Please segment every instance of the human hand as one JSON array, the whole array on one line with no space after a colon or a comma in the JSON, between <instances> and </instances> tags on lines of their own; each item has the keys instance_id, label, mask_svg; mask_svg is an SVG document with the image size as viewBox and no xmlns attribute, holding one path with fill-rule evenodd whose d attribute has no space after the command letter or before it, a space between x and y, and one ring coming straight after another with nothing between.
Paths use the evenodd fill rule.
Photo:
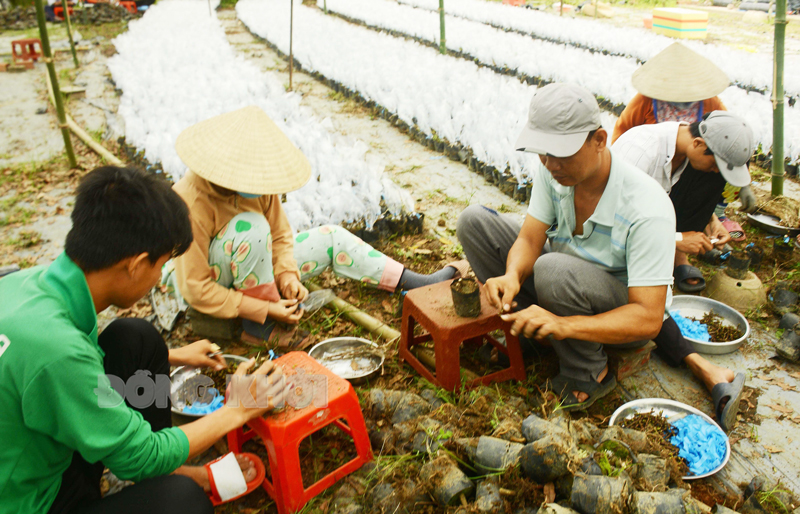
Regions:
<instances>
[{"instance_id":1,"label":"human hand","mask_svg":"<svg viewBox=\"0 0 800 514\"><path fill-rule=\"evenodd\" d=\"M290 324L296 324L302 316L304 311L299 308L300 302L296 299L283 299L276 302L270 302L268 309L268 317L274 320Z\"/></svg>"},{"instance_id":2,"label":"human hand","mask_svg":"<svg viewBox=\"0 0 800 514\"><path fill-rule=\"evenodd\" d=\"M741 188L739 192L739 200L741 204L740 211L751 213L755 211L757 207L757 200L754 194L751 189L750 184Z\"/></svg>"},{"instance_id":3,"label":"human hand","mask_svg":"<svg viewBox=\"0 0 800 514\"><path fill-rule=\"evenodd\" d=\"M729 242L731 238L730 234L723 224L717 220L715 220L706 228L706 233L711 240L717 239L715 243L714 241L714 246L722 246Z\"/></svg>"},{"instance_id":4,"label":"human hand","mask_svg":"<svg viewBox=\"0 0 800 514\"><path fill-rule=\"evenodd\" d=\"M224 408L235 411L240 418L243 424L252 419L262 416L276 407L283 405L288 393L293 386L287 383L280 366L275 365L274 361L267 361L250 375L246 374L255 364L255 359L251 359L239 365L233 377L230 381L226 393L226 402Z\"/></svg>"},{"instance_id":5,"label":"human hand","mask_svg":"<svg viewBox=\"0 0 800 514\"><path fill-rule=\"evenodd\" d=\"M676 241L676 249L684 253L696 255L713 249L713 245L708 237L703 232L683 232L683 239L680 241Z\"/></svg>"},{"instance_id":6,"label":"human hand","mask_svg":"<svg viewBox=\"0 0 800 514\"><path fill-rule=\"evenodd\" d=\"M201 340L180 348L169 350L169 355L168 360L171 365L180 365L196 367L207 367L218 371L226 368L226 361L220 354L210 358L209 354L218 351L219 347L207 340Z\"/></svg>"},{"instance_id":7,"label":"human hand","mask_svg":"<svg viewBox=\"0 0 800 514\"><path fill-rule=\"evenodd\" d=\"M300 303L305 300L309 293L307 289L299 280L296 274L290 271L287 271L277 276L276 279L282 298L289 299L297 299Z\"/></svg>"},{"instance_id":8,"label":"human hand","mask_svg":"<svg viewBox=\"0 0 800 514\"><path fill-rule=\"evenodd\" d=\"M513 301L520 289L520 285L519 280L511 275L507 274L502 276L488 279L485 284L489 300L492 306L496 308L501 312L509 312L516 306L516 302Z\"/></svg>"},{"instance_id":9,"label":"human hand","mask_svg":"<svg viewBox=\"0 0 800 514\"><path fill-rule=\"evenodd\" d=\"M512 335L522 335L529 338L542 339L551 336L557 340L561 340L568 337L568 324L565 318L556 315L536 305L532 306L517 312L501 315L502 321L509 321L513 322L510 331Z\"/></svg>"}]
</instances>

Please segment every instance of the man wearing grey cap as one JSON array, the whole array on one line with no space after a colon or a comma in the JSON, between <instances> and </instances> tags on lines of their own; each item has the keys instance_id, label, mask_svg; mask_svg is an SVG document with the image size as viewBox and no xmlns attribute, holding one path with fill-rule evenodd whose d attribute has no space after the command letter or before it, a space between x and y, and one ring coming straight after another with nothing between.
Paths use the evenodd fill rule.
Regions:
<instances>
[{"instance_id":1,"label":"man wearing grey cap","mask_svg":"<svg viewBox=\"0 0 800 514\"><path fill-rule=\"evenodd\" d=\"M584 409L616 387L616 379L608 370L604 344L627 348L642 346L659 332L666 309L671 302L672 264L675 247L675 217L669 199L657 182L623 160L615 157L607 146L608 133L601 127L599 106L593 96L583 88L569 84L551 84L538 90L530 104L529 120L516 145L518 149L539 154L542 164L536 173L529 208L522 227L487 208L473 205L463 212L458 221L458 237L479 280L485 283L490 300L513 325L511 332L531 338L550 340L559 358L560 372L551 385L562 398L562 407L568 410Z\"/></svg>"},{"instance_id":2,"label":"man wearing grey cap","mask_svg":"<svg viewBox=\"0 0 800 514\"><path fill-rule=\"evenodd\" d=\"M627 131L612 145L614 155L631 163L658 181L671 198L676 214L676 246L674 275L677 287L687 292L701 291L705 285L701 272L688 264L687 253L697 253L712 249L711 236L718 240L716 244L725 244L731 238L714 213L717 201L727 182L738 188L751 183L747 165L753 149L753 132L743 119L725 111L713 111L705 116L702 121L691 124L674 122L638 126ZM745 375L714 364L699 355L681 333L672 317L666 317L658 335L654 338L660 354L671 367L686 364L711 392L718 422L727 431L733 428L745 380ZM690 278L699 278L699 284L687 283Z\"/></svg>"},{"instance_id":3,"label":"man wearing grey cap","mask_svg":"<svg viewBox=\"0 0 800 514\"><path fill-rule=\"evenodd\" d=\"M705 289L705 281L699 269L689 265L687 255L703 253L728 242L731 236L713 212L727 182L738 188L750 184L750 176L747 166L753 147L753 134L745 120L726 111L712 111L697 123L667 122L658 124L637 126L622 134L612 147L616 154L653 177L670 196L676 213L676 249L674 274L676 286L684 292L697 292Z\"/></svg>"}]
</instances>

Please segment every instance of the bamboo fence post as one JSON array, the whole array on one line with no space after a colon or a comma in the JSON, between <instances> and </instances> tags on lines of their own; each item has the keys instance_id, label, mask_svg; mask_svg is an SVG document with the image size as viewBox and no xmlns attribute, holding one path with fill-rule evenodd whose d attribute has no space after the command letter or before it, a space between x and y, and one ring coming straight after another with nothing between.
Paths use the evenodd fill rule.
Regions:
<instances>
[{"instance_id":1,"label":"bamboo fence post","mask_svg":"<svg viewBox=\"0 0 800 514\"><path fill-rule=\"evenodd\" d=\"M76 50L72 34L71 26L71 22L69 12L69 8L67 0L61 0L62 5L64 9L64 16L66 29L69 41L75 67L79 69L80 65L77 57Z\"/></svg>"},{"instance_id":2,"label":"bamboo fence post","mask_svg":"<svg viewBox=\"0 0 800 514\"><path fill-rule=\"evenodd\" d=\"M66 121L65 111L53 60L49 40L49 36L47 31L43 4L43 0L34 0L37 13L37 20L39 28L43 55L43 60L46 64L51 83L53 88L55 101L59 124L65 144L65 150L67 154L71 168L77 167L77 163L68 128Z\"/></svg>"},{"instance_id":3,"label":"bamboo fence post","mask_svg":"<svg viewBox=\"0 0 800 514\"><path fill-rule=\"evenodd\" d=\"M786 0L776 0L776 6L774 36L774 69L772 95L773 115L772 180L772 196L778 196L783 194L784 172L784 87L783 79L784 69L784 52L785 32L787 23L786 18Z\"/></svg>"},{"instance_id":4,"label":"bamboo fence post","mask_svg":"<svg viewBox=\"0 0 800 514\"><path fill-rule=\"evenodd\" d=\"M440 29L440 54L446 54L445 31L445 19L444 0L439 0L439 7Z\"/></svg>"},{"instance_id":5,"label":"bamboo fence post","mask_svg":"<svg viewBox=\"0 0 800 514\"><path fill-rule=\"evenodd\" d=\"M293 6L294 0L290 0L290 34L289 57L289 86L288 91L292 91L293 59Z\"/></svg>"}]
</instances>

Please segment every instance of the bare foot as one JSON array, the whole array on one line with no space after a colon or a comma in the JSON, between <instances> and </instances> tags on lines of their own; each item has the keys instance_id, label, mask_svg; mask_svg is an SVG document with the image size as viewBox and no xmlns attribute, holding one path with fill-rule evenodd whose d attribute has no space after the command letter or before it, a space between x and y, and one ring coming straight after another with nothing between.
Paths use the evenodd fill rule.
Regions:
<instances>
[{"instance_id":1,"label":"bare foot","mask_svg":"<svg viewBox=\"0 0 800 514\"><path fill-rule=\"evenodd\" d=\"M683 360L685 362L696 377L702 381L710 393L714 386L720 383L729 383L733 381L735 376L734 371L714 364L702 357L697 353L692 353Z\"/></svg>"},{"instance_id":2,"label":"bare foot","mask_svg":"<svg viewBox=\"0 0 800 514\"><path fill-rule=\"evenodd\" d=\"M581 403L589 399L589 394L579 391L572 391L573 394ZM608 372L608 366L606 366L600 373L597 378L597 382L600 383L603 381Z\"/></svg>"},{"instance_id":3,"label":"bare foot","mask_svg":"<svg viewBox=\"0 0 800 514\"><path fill-rule=\"evenodd\" d=\"M183 475L192 479L206 491L210 491L210 486L207 469L202 466L182 466L173 472L174 474ZM256 478L257 471L252 461L247 457L240 455L236 455L237 460L244 476L245 482L249 482Z\"/></svg>"}]
</instances>

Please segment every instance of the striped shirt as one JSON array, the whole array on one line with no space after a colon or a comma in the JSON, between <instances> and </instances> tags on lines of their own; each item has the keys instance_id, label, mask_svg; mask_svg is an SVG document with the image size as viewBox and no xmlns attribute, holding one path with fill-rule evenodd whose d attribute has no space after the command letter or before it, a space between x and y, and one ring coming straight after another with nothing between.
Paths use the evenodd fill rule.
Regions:
<instances>
[{"instance_id":1,"label":"striped shirt","mask_svg":"<svg viewBox=\"0 0 800 514\"><path fill-rule=\"evenodd\" d=\"M574 201L574 188L560 185L542 164L535 177L528 214L549 226L547 233L551 251L568 254L591 262L611 274L629 287L671 285L675 248L675 219L674 210L669 198L657 182L630 164L619 158L613 152L609 180L594 212L583 225L583 235L574 235L576 220ZM666 308L671 304L671 292L669 287Z\"/></svg>"}]
</instances>

